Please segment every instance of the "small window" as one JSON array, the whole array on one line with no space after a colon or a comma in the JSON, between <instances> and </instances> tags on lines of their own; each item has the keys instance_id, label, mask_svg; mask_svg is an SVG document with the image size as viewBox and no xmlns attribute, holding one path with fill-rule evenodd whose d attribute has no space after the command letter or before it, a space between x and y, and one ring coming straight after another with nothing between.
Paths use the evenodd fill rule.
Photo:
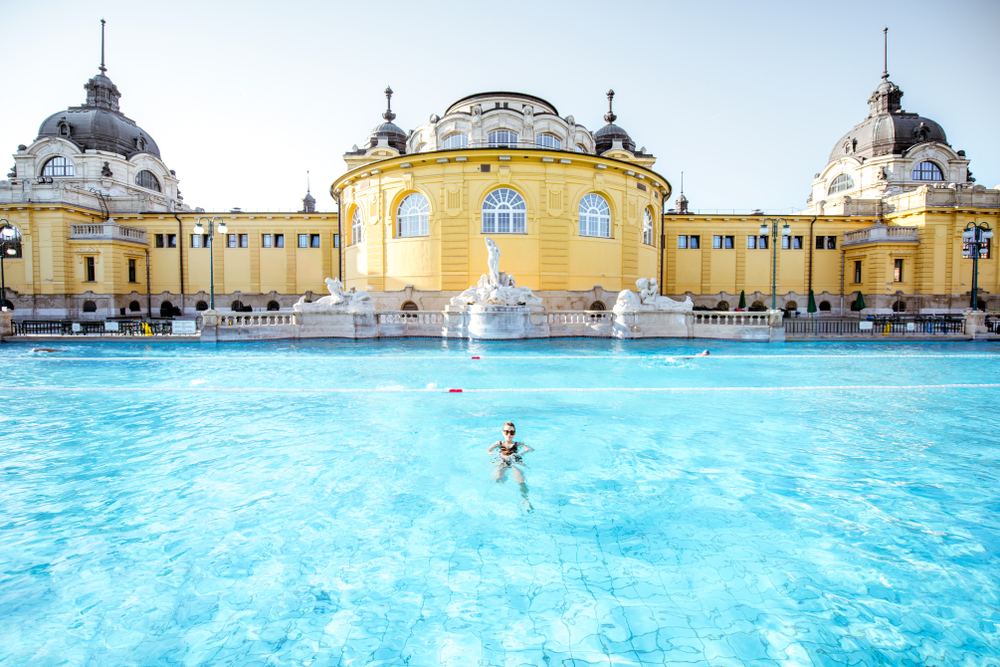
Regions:
<instances>
[{"instance_id":1,"label":"small window","mask_svg":"<svg viewBox=\"0 0 1000 667\"><path fill-rule=\"evenodd\" d=\"M208 303L204 301L198 301L196 305L196 311L204 311L208 310Z\"/></svg>"},{"instance_id":2,"label":"small window","mask_svg":"<svg viewBox=\"0 0 1000 667\"><path fill-rule=\"evenodd\" d=\"M427 143L425 142L421 142L417 147L415 151L414 152L418 153L422 152L426 149Z\"/></svg>"},{"instance_id":3,"label":"small window","mask_svg":"<svg viewBox=\"0 0 1000 667\"><path fill-rule=\"evenodd\" d=\"M156 176L147 170L143 170L138 173L135 180L135 184L140 187L158 192L161 192L161 186Z\"/></svg>"},{"instance_id":4,"label":"small window","mask_svg":"<svg viewBox=\"0 0 1000 667\"><path fill-rule=\"evenodd\" d=\"M589 193L584 196L579 205L580 225L580 236L588 236L610 238L610 206L604 198L595 193Z\"/></svg>"},{"instance_id":5,"label":"small window","mask_svg":"<svg viewBox=\"0 0 1000 667\"><path fill-rule=\"evenodd\" d=\"M509 188L500 188L492 191L486 196L482 206L482 224L481 228L483 234L509 233L526 233L526 203L519 193Z\"/></svg>"},{"instance_id":6,"label":"small window","mask_svg":"<svg viewBox=\"0 0 1000 667\"><path fill-rule=\"evenodd\" d=\"M943 181L944 177L940 168L937 164L929 161L924 161L915 167L912 173L912 180L937 181Z\"/></svg>"},{"instance_id":7,"label":"small window","mask_svg":"<svg viewBox=\"0 0 1000 667\"><path fill-rule=\"evenodd\" d=\"M594 311L606 311L606 305L601 301L596 301L591 303L587 310Z\"/></svg>"},{"instance_id":8,"label":"small window","mask_svg":"<svg viewBox=\"0 0 1000 667\"><path fill-rule=\"evenodd\" d=\"M353 211L352 215L351 238L351 243L356 244L364 241L364 228L360 206L356 206Z\"/></svg>"},{"instance_id":9,"label":"small window","mask_svg":"<svg viewBox=\"0 0 1000 667\"><path fill-rule=\"evenodd\" d=\"M310 234L310 248L321 248L320 238L320 234Z\"/></svg>"},{"instance_id":10,"label":"small window","mask_svg":"<svg viewBox=\"0 0 1000 667\"><path fill-rule=\"evenodd\" d=\"M827 249L836 250L836 242L837 236L827 236Z\"/></svg>"},{"instance_id":11,"label":"small window","mask_svg":"<svg viewBox=\"0 0 1000 667\"><path fill-rule=\"evenodd\" d=\"M170 301L164 301L160 307L160 317L170 317L174 316L175 312L175 308Z\"/></svg>"},{"instance_id":12,"label":"small window","mask_svg":"<svg viewBox=\"0 0 1000 667\"><path fill-rule=\"evenodd\" d=\"M154 238L155 244L154 242L154 247L159 248L165 248L165 234L155 234Z\"/></svg>"},{"instance_id":13,"label":"small window","mask_svg":"<svg viewBox=\"0 0 1000 667\"><path fill-rule=\"evenodd\" d=\"M272 300L267 303L267 311L280 311L280 304L276 301Z\"/></svg>"},{"instance_id":14,"label":"small window","mask_svg":"<svg viewBox=\"0 0 1000 667\"><path fill-rule=\"evenodd\" d=\"M722 249L722 235L713 235L713 249Z\"/></svg>"},{"instance_id":15,"label":"small window","mask_svg":"<svg viewBox=\"0 0 1000 667\"><path fill-rule=\"evenodd\" d=\"M401 202L397 210L397 237L402 238L406 237L425 236L429 235L429 202L423 194L413 193L406 196Z\"/></svg>"},{"instance_id":16,"label":"small window","mask_svg":"<svg viewBox=\"0 0 1000 667\"><path fill-rule=\"evenodd\" d=\"M654 245L654 220L653 215L650 209L646 208L643 213L643 243L650 246Z\"/></svg>"},{"instance_id":17,"label":"small window","mask_svg":"<svg viewBox=\"0 0 1000 667\"><path fill-rule=\"evenodd\" d=\"M227 234L227 248L237 248L237 234Z\"/></svg>"},{"instance_id":18,"label":"small window","mask_svg":"<svg viewBox=\"0 0 1000 667\"><path fill-rule=\"evenodd\" d=\"M262 234L261 241L261 248L271 248L272 246L273 238L271 234Z\"/></svg>"},{"instance_id":19,"label":"small window","mask_svg":"<svg viewBox=\"0 0 1000 667\"><path fill-rule=\"evenodd\" d=\"M800 250L803 249L803 236L792 236L792 249Z\"/></svg>"},{"instance_id":20,"label":"small window","mask_svg":"<svg viewBox=\"0 0 1000 667\"><path fill-rule=\"evenodd\" d=\"M248 248L249 246L248 242L249 236L248 234L239 234L239 248Z\"/></svg>"},{"instance_id":21,"label":"small window","mask_svg":"<svg viewBox=\"0 0 1000 667\"><path fill-rule=\"evenodd\" d=\"M234 300L231 304L230 310L234 312L243 312L245 308L243 303L239 300Z\"/></svg>"},{"instance_id":22,"label":"small window","mask_svg":"<svg viewBox=\"0 0 1000 667\"><path fill-rule=\"evenodd\" d=\"M42 170L42 177L56 177L75 176L74 164L66 158L61 156L56 156L46 162Z\"/></svg>"},{"instance_id":23,"label":"small window","mask_svg":"<svg viewBox=\"0 0 1000 667\"><path fill-rule=\"evenodd\" d=\"M827 194L835 194L844 191L850 190L855 187L853 179L849 174L842 174L837 176L831 184Z\"/></svg>"},{"instance_id":24,"label":"small window","mask_svg":"<svg viewBox=\"0 0 1000 667\"><path fill-rule=\"evenodd\" d=\"M96 262L96 257L85 257L86 275L86 282L96 282L96 270L95 266Z\"/></svg>"},{"instance_id":25,"label":"small window","mask_svg":"<svg viewBox=\"0 0 1000 667\"><path fill-rule=\"evenodd\" d=\"M284 234L274 234L274 248L284 248Z\"/></svg>"},{"instance_id":26,"label":"small window","mask_svg":"<svg viewBox=\"0 0 1000 667\"><path fill-rule=\"evenodd\" d=\"M298 248L309 248L309 234L298 234Z\"/></svg>"},{"instance_id":27,"label":"small window","mask_svg":"<svg viewBox=\"0 0 1000 667\"><path fill-rule=\"evenodd\" d=\"M723 300L719 302L716 306L716 311L726 311L730 310L730 305L728 301Z\"/></svg>"},{"instance_id":28,"label":"small window","mask_svg":"<svg viewBox=\"0 0 1000 667\"><path fill-rule=\"evenodd\" d=\"M757 236L747 236L747 249L756 249L757 245Z\"/></svg>"},{"instance_id":29,"label":"small window","mask_svg":"<svg viewBox=\"0 0 1000 667\"><path fill-rule=\"evenodd\" d=\"M96 312L97 308L95 302L91 301L85 301L83 305L83 312Z\"/></svg>"},{"instance_id":30,"label":"small window","mask_svg":"<svg viewBox=\"0 0 1000 667\"><path fill-rule=\"evenodd\" d=\"M791 246L791 238L787 236L782 236L781 241L781 249L789 249Z\"/></svg>"},{"instance_id":31,"label":"small window","mask_svg":"<svg viewBox=\"0 0 1000 667\"><path fill-rule=\"evenodd\" d=\"M193 233L190 237L190 248L206 248L211 246L211 237L206 234L199 235Z\"/></svg>"},{"instance_id":32,"label":"small window","mask_svg":"<svg viewBox=\"0 0 1000 667\"><path fill-rule=\"evenodd\" d=\"M177 248L177 234L167 234L167 248Z\"/></svg>"},{"instance_id":33,"label":"small window","mask_svg":"<svg viewBox=\"0 0 1000 667\"><path fill-rule=\"evenodd\" d=\"M134 259L128 259L128 279L129 283L137 283L137 261Z\"/></svg>"},{"instance_id":34,"label":"small window","mask_svg":"<svg viewBox=\"0 0 1000 667\"><path fill-rule=\"evenodd\" d=\"M581 153L586 153L588 152L586 147L580 144L576 144L575 149L576 152Z\"/></svg>"},{"instance_id":35,"label":"small window","mask_svg":"<svg viewBox=\"0 0 1000 667\"><path fill-rule=\"evenodd\" d=\"M339 248L340 246L340 235L338 234L334 234L333 239L333 247L335 248Z\"/></svg>"},{"instance_id":36,"label":"small window","mask_svg":"<svg viewBox=\"0 0 1000 667\"><path fill-rule=\"evenodd\" d=\"M827 301L823 300L819 305L819 312L831 312L831 304Z\"/></svg>"},{"instance_id":37,"label":"small window","mask_svg":"<svg viewBox=\"0 0 1000 667\"><path fill-rule=\"evenodd\" d=\"M447 149L457 149L466 148L469 142L468 135L463 133L454 133L444 138L442 144L442 148Z\"/></svg>"},{"instance_id":38,"label":"small window","mask_svg":"<svg viewBox=\"0 0 1000 667\"><path fill-rule=\"evenodd\" d=\"M411 301L407 301L403 303L400 309L401 311L410 312L415 312L420 310L417 304Z\"/></svg>"},{"instance_id":39,"label":"small window","mask_svg":"<svg viewBox=\"0 0 1000 667\"><path fill-rule=\"evenodd\" d=\"M862 261L854 261L854 283L857 284L861 283L862 273Z\"/></svg>"},{"instance_id":40,"label":"small window","mask_svg":"<svg viewBox=\"0 0 1000 667\"><path fill-rule=\"evenodd\" d=\"M894 265L893 282L903 282L903 271L904 259L894 259Z\"/></svg>"},{"instance_id":41,"label":"small window","mask_svg":"<svg viewBox=\"0 0 1000 667\"><path fill-rule=\"evenodd\" d=\"M759 236L758 241L758 249L762 249L766 250L769 249L769 245L770 239L768 235L762 235L764 236Z\"/></svg>"},{"instance_id":42,"label":"small window","mask_svg":"<svg viewBox=\"0 0 1000 667\"><path fill-rule=\"evenodd\" d=\"M696 235L688 236L689 246L690 249L700 249L700 236Z\"/></svg>"},{"instance_id":43,"label":"small window","mask_svg":"<svg viewBox=\"0 0 1000 667\"><path fill-rule=\"evenodd\" d=\"M820 250L825 249L826 245L825 244L825 236L817 236L815 242L815 249Z\"/></svg>"},{"instance_id":44,"label":"small window","mask_svg":"<svg viewBox=\"0 0 1000 667\"><path fill-rule=\"evenodd\" d=\"M679 235L678 238L678 246L677 244L678 249L686 249L688 246L688 237L684 235Z\"/></svg>"},{"instance_id":45,"label":"small window","mask_svg":"<svg viewBox=\"0 0 1000 667\"><path fill-rule=\"evenodd\" d=\"M562 145L561 140L553 134L544 133L536 136L536 147L552 149L561 149Z\"/></svg>"},{"instance_id":46,"label":"small window","mask_svg":"<svg viewBox=\"0 0 1000 667\"><path fill-rule=\"evenodd\" d=\"M133 300L129 304L128 308L129 312L141 312L141 307L138 301Z\"/></svg>"},{"instance_id":47,"label":"small window","mask_svg":"<svg viewBox=\"0 0 1000 667\"><path fill-rule=\"evenodd\" d=\"M897 312L897 313L906 311L906 306L905 302L901 300L897 300L892 307L893 312Z\"/></svg>"},{"instance_id":48,"label":"small window","mask_svg":"<svg viewBox=\"0 0 1000 667\"><path fill-rule=\"evenodd\" d=\"M488 133L488 143L489 147L494 147L515 148L518 144L518 133L507 130L499 130Z\"/></svg>"},{"instance_id":49,"label":"small window","mask_svg":"<svg viewBox=\"0 0 1000 667\"><path fill-rule=\"evenodd\" d=\"M784 310L789 311L795 311L799 308L797 302L793 301L787 301L784 306Z\"/></svg>"}]
</instances>

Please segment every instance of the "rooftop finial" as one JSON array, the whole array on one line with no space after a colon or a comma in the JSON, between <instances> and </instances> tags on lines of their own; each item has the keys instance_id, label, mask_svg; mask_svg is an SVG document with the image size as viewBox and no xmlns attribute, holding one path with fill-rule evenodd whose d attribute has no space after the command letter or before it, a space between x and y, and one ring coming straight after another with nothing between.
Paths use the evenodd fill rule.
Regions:
<instances>
[{"instance_id":1,"label":"rooftop finial","mask_svg":"<svg viewBox=\"0 0 1000 667\"><path fill-rule=\"evenodd\" d=\"M683 197L683 190L684 186L683 185L684 173L682 170L681 175L681 184L680 193Z\"/></svg>"},{"instance_id":2,"label":"rooftop finial","mask_svg":"<svg viewBox=\"0 0 1000 667\"><path fill-rule=\"evenodd\" d=\"M609 103L609 110L607 114L605 114L604 119L610 124L616 120L617 116L613 113L612 106L613 98L615 94L613 89L608 91L606 95L607 95Z\"/></svg>"},{"instance_id":3,"label":"rooftop finial","mask_svg":"<svg viewBox=\"0 0 1000 667\"><path fill-rule=\"evenodd\" d=\"M102 29L101 42L101 64L99 69L102 74L108 70L105 66L105 24L106 22L102 17L101 22Z\"/></svg>"},{"instance_id":4,"label":"rooftop finial","mask_svg":"<svg viewBox=\"0 0 1000 667\"><path fill-rule=\"evenodd\" d=\"M310 173L308 169L307 171L307 195L311 194L310 179Z\"/></svg>"},{"instance_id":5,"label":"rooftop finial","mask_svg":"<svg viewBox=\"0 0 1000 667\"><path fill-rule=\"evenodd\" d=\"M887 36L888 28L884 27L883 31L884 39L884 65L882 77L883 80L888 80L889 76L887 70Z\"/></svg>"},{"instance_id":6,"label":"rooftop finial","mask_svg":"<svg viewBox=\"0 0 1000 667\"><path fill-rule=\"evenodd\" d=\"M392 112L391 107L391 97L393 93L392 88L387 86L384 92L385 92L387 99L387 111L383 115L383 117L386 121L391 122L395 119L396 115Z\"/></svg>"}]
</instances>

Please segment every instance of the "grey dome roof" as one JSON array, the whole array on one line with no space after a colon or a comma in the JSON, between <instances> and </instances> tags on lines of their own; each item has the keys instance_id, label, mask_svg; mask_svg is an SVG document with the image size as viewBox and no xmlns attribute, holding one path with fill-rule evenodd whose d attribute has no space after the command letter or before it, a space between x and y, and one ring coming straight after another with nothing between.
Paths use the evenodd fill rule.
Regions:
<instances>
[{"instance_id":1,"label":"grey dome roof","mask_svg":"<svg viewBox=\"0 0 1000 667\"><path fill-rule=\"evenodd\" d=\"M612 123L608 123L594 133L596 154L600 154L612 149L614 141L620 141L624 149L634 153L635 151L635 143L624 129Z\"/></svg>"},{"instance_id":2,"label":"grey dome roof","mask_svg":"<svg viewBox=\"0 0 1000 667\"><path fill-rule=\"evenodd\" d=\"M900 100L904 93L883 74L883 79L869 99L870 111L869 116L841 138L831 151L830 162L846 155L853 155L867 159L882 155L901 155L915 145L926 142L937 142L948 145L946 135L942 127L934 121L914 113L907 113L901 107Z\"/></svg>"},{"instance_id":3,"label":"grey dome roof","mask_svg":"<svg viewBox=\"0 0 1000 667\"><path fill-rule=\"evenodd\" d=\"M402 129L390 121L385 121L373 129L369 136L368 148L378 145L380 139L385 139L387 144L397 150L402 154L405 153L407 135Z\"/></svg>"},{"instance_id":4,"label":"grey dome roof","mask_svg":"<svg viewBox=\"0 0 1000 667\"><path fill-rule=\"evenodd\" d=\"M91 149L114 152L129 158L136 154L147 153L159 158L160 153L156 142L132 120L120 112L118 101L120 93L115 85L105 74L99 73L84 86L87 91L87 101L81 107L72 107L51 115L43 121L39 129L38 139L46 137L60 137L68 140L83 150Z\"/></svg>"}]
</instances>

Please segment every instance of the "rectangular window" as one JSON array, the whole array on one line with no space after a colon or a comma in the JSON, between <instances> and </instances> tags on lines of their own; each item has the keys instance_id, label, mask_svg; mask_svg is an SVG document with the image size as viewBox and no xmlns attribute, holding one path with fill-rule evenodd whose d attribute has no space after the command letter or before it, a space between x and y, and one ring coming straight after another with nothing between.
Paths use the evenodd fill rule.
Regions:
<instances>
[{"instance_id":1,"label":"rectangular window","mask_svg":"<svg viewBox=\"0 0 1000 667\"><path fill-rule=\"evenodd\" d=\"M724 245L725 249L735 249L735 236L724 236Z\"/></svg>"},{"instance_id":2,"label":"rectangular window","mask_svg":"<svg viewBox=\"0 0 1000 667\"><path fill-rule=\"evenodd\" d=\"M700 249L700 236L694 235L689 236L689 249Z\"/></svg>"},{"instance_id":3,"label":"rectangular window","mask_svg":"<svg viewBox=\"0 0 1000 667\"><path fill-rule=\"evenodd\" d=\"M816 236L815 249L820 250L827 248L825 244L826 242L824 236Z\"/></svg>"},{"instance_id":4,"label":"rectangular window","mask_svg":"<svg viewBox=\"0 0 1000 667\"><path fill-rule=\"evenodd\" d=\"M190 248L207 248L212 246L212 238L206 234L198 235L193 233L190 238L191 240Z\"/></svg>"},{"instance_id":5,"label":"rectangular window","mask_svg":"<svg viewBox=\"0 0 1000 667\"><path fill-rule=\"evenodd\" d=\"M335 248L339 248L339 234L334 234L333 241L333 247Z\"/></svg>"},{"instance_id":6,"label":"rectangular window","mask_svg":"<svg viewBox=\"0 0 1000 667\"><path fill-rule=\"evenodd\" d=\"M155 248L161 248L165 247L165 240L163 234L155 234Z\"/></svg>"},{"instance_id":7,"label":"rectangular window","mask_svg":"<svg viewBox=\"0 0 1000 667\"><path fill-rule=\"evenodd\" d=\"M86 282L95 282L96 280L95 257L86 257Z\"/></svg>"},{"instance_id":8,"label":"rectangular window","mask_svg":"<svg viewBox=\"0 0 1000 667\"><path fill-rule=\"evenodd\" d=\"M792 249L796 249L799 250L803 249L803 236L792 236Z\"/></svg>"},{"instance_id":9,"label":"rectangular window","mask_svg":"<svg viewBox=\"0 0 1000 667\"><path fill-rule=\"evenodd\" d=\"M283 234L274 234L274 247L279 248L284 248L284 238Z\"/></svg>"},{"instance_id":10,"label":"rectangular window","mask_svg":"<svg viewBox=\"0 0 1000 667\"><path fill-rule=\"evenodd\" d=\"M309 247L309 234L298 234L298 248L305 248Z\"/></svg>"},{"instance_id":11,"label":"rectangular window","mask_svg":"<svg viewBox=\"0 0 1000 667\"><path fill-rule=\"evenodd\" d=\"M248 248L249 246L248 242L249 236L248 234L239 234L239 248Z\"/></svg>"},{"instance_id":12,"label":"rectangular window","mask_svg":"<svg viewBox=\"0 0 1000 667\"><path fill-rule=\"evenodd\" d=\"M713 235L713 249L722 249L722 235Z\"/></svg>"},{"instance_id":13,"label":"rectangular window","mask_svg":"<svg viewBox=\"0 0 1000 667\"><path fill-rule=\"evenodd\" d=\"M128 279L129 283L137 283L136 274L137 264L135 259L128 259Z\"/></svg>"},{"instance_id":14,"label":"rectangular window","mask_svg":"<svg viewBox=\"0 0 1000 667\"><path fill-rule=\"evenodd\" d=\"M320 234L310 234L310 248L321 248L320 241Z\"/></svg>"},{"instance_id":15,"label":"rectangular window","mask_svg":"<svg viewBox=\"0 0 1000 667\"><path fill-rule=\"evenodd\" d=\"M227 234L227 248L237 248L237 234Z\"/></svg>"},{"instance_id":16,"label":"rectangular window","mask_svg":"<svg viewBox=\"0 0 1000 667\"><path fill-rule=\"evenodd\" d=\"M827 236L827 249L836 250L836 236Z\"/></svg>"},{"instance_id":17,"label":"rectangular window","mask_svg":"<svg viewBox=\"0 0 1000 667\"><path fill-rule=\"evenodd\" d=\"M854 283L857 284L861 283L862 273L862 261L854 261Z\"/></svg>"},{"instance_id":18,"label":"rectangular window","mask_svg":"<svg viewBox=\"0 0 1000 667\"><path fill-rule=\"evenodd\" d=\"M678 238L678 249L686 249L688 244L687 243L688 239L687 236L681 235Z\"/></svg>"},{"instance_id":19,"label":"rectangular window","mask_svg":"<svg viewBox=\"0 0 1000 667\"><path fill-rule=\"evenodd\" d=\"M903 282L903 259L894 259L894 271L893 278L894 282Z\"/></svg>"},{"instance_id":20,"label":"rectangular window","mask_svg":"<svg viewBox=\"0 0 1000 667\"><path fill-rule=\"evenodd\" d=\"M757 245L757 236L747 236L747 249L756 249Z\"/></svg>"},{"instance_id":21,"label":"rectangular window","mask_svg":"<svg viewBox=\"0 0 1000 667\"><path fill-rule=\"evenodd\" d=\"M761 249L765 249L765 250L769 248L769 237L765 235L759 237L758 242L758 248Z\"/></svg>"},{"instance_id":22,"label":"rectangular window","mask_svg":"<svg viewBox=\"0 0 1000 667\"><path fill-rule=\"evenodd\" d=\"M263 234L261 238L261 248L272 248L272 234Z\"/></svg>"},{"instance_id":23,"label":"rectangular window","mask_svg":"<svg viewBox=\"0 0 1000 667\"><path fill-rule=\"evenodd\" d=\"M177 234L167 234L167 248L177 248Z\"/></svg>"},{"instance_id":24,"label":"rectangular window","mask_svg":"<svg viewBox=\"0 0 1000 667\"><path fill-rule=\"evenodd\" d=\"M190 248L202 248L202 236L200 235L192 234L190 237Z\"/></svg>"},{"instance_id":25,"label":"rectangular window","mask_svg":"<svg viewBox=\"0 0 1000 667\"><path fill-rule=\"evenodd\" d=\"M790 248L790 244L791 238L787 236L782 236L781 241L781 249L788 249Z\"/></svg>"}]
</instances>

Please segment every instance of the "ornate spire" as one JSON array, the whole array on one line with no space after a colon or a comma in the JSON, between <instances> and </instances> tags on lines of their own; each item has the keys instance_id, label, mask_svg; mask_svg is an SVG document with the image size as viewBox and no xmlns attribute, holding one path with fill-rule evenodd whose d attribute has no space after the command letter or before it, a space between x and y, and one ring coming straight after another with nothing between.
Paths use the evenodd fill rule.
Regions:
<instances>
[{"instance_id":1,"label":"ornate spire","mask_svg":"<svg viewBox=\"0 0 1000 667\"><path fill-rule=\"evenodd\" d=\"M121 113L118 101L121 95L116 86L106 75L105 56L105 27L106 21L102 18L101 56L100 73L88 81L84 87L87 92L87 99L83 107L99 108Z\"/></svg>"},{"instance_id":2,"label":"ornate spire","mask_svg":"<svg viewBox=\"0 0 1000 667\"><path fill-rule=\"evenodd\" d=\"M383 113L383 117L386 121L391 122L395 119L396 115L392 112L391 107L391 97L393 93L392 88L387 86L384 92L387 98L387 109L385 113Z\"/></svg>"},{"instance_id":3,"label":"ornate spire","mask_svg":"<svg viewBox=\"0 0 1000 667\"><path fill-rule=\"evenodd\" d=\"M607 95L609 103L609 111L604 116L604 118L608 124L612 124L618 117L613 113L612 106L613 98L615 94L613 89L608 91L606 95Z\"/></svg>"},{"instance_id":4,"label":"ornate spire","mask_svg":"<svg viewBox=\"0 0 1000 667\"><path fill-rule=\"evenodd\" d=\"M102 17L101 22L101 63L99 69L103 75L107 70L105 66L105 26L106 22Z\"/></svg>"},{"instance_id":5,"label":"ornate spire","mask_svg":"<svg viewBox=\"0 0 1000 667\"><path fill-rule=\"evenodd\" d=\"M889 79L889 75L887 71L887 26L883 29L884 47L884 56L882 80L868 101L870 106L869 117L880 115L902 113L901 100L903 92L893 83Z\"/></svg>"},{"instance_id":6,"label":"ornate spire","mask_svg":"<svg viewBox=\"0 0 1000 667\"><path fill-rule=\"evenodd\" d=\"M888 80L889 76L887 70L887 34L888 28L884 27L883 31L884 39L884 65L882 77L883 80Z\"/></svg>"},{"instance_id":7,"label":"ornate spire","mask_svg":"<svg viewBox=\"0 0 1000 667\"><path fill-rule=\"evenodd\" d=\"M307 195L311 194L310 179L310 173L308 169L307 171Z\"/></svg>"}]
</instances>

